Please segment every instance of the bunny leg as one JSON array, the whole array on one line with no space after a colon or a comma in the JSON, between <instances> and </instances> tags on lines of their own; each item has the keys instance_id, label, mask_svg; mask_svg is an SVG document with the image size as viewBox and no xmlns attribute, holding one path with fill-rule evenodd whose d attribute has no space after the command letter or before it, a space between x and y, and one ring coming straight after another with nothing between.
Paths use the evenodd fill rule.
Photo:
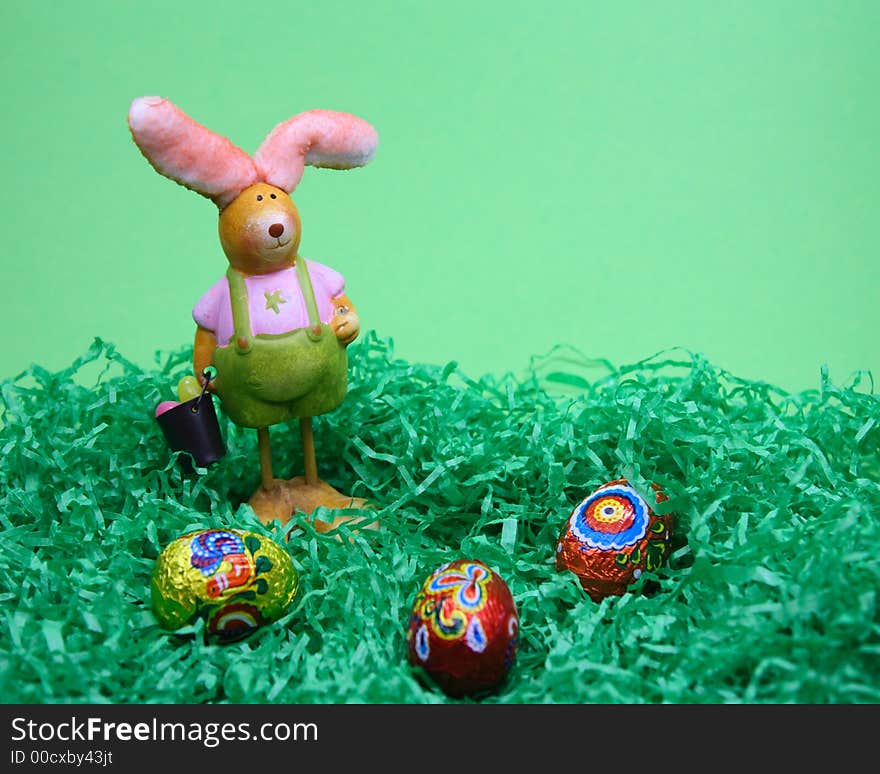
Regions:
<instances>
[{"instance_id":1,"label":"bunny leg","mask_svg":"<svg viewBox=\"0 0 880 774\"><path fill-rule=\"evenodd\" d=\"M261 473L261 483L263 488L268 490L272 488L274 484L274 479L272 466L270 440L268 427L257 429L258 435L259 454Z\"/></svg>"},{"instance_id":2,"label":"bunny leg","mask_svg":"<svg viewBox=\"0 0 880 774\"><path fill-rule=\"evenodd\" d=\"M264 525L276 519L286 523L292 515L291 507L286 489L287 482L274 478L272 466L269 427L257 428L261 477L261 484L248 502Z\"/></svg>"},{"instance_id":3,"label":"bunny leg","mask_svg":"<svg viewBox=\"0 0 880 774\"><path fill-rule=\"evenodd\" d=\"M317 466L312 423L311 417L304 417L300 419L300 426L304 460L304 477L307 484L314 485L318 483Z\"/></svg>"}]
</instances>

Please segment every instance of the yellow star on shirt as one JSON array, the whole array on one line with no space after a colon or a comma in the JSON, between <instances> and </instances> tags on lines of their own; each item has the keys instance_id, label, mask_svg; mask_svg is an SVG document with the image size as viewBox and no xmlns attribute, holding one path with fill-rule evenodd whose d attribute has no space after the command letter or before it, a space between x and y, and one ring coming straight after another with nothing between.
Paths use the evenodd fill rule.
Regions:
<instances>
[{"instance_id":1,"label":"yellow star on shirt","mask_svg":"<svg viewBox=\"0 0 880 774\"><path fill-rule=\"evenodd\" d=\"M267 291L264 291L264 295L266 299L266 304L265 309L274 311L276 314L280 314L279 304L287 303L287 300L281 296L281 290L274 290L271 294Z\"/></svg>"}]
</instances>

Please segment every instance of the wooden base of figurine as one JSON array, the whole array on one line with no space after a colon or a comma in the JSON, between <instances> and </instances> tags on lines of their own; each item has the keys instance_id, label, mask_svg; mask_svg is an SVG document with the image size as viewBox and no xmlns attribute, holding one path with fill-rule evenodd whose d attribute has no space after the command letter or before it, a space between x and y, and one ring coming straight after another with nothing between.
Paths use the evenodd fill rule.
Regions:
<instances>
[{"instance_id":1,"label":"wooden base of figurine","mask_svg":"<svg viewBox=\"0 0 880 774\"><path fill-rule=\"evenodd\" d=\"M275 478L269 487L261 485L254 493L248 502L260 520L266 524L276 519L286 524L297 511L309 515L321 506L331 509L348 509L369 510L372 506L364 499L342 494L326 482L316 478L314 483L307 482L305 477L298 476L288 480ZM331 522L316 519L312 522L317 532L325 533L349 521L367 522L369 517L365 515L347 514L338 516ZM357 526L361 529L378 529L380 524L376 521Z\"/></svg>"}]
</instances>

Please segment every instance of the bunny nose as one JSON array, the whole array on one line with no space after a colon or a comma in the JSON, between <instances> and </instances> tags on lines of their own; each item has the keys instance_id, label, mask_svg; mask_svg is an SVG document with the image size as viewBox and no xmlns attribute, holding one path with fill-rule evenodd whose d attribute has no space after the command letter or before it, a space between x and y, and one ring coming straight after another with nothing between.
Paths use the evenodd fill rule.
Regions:
<instances>
[{"instance_id":1,"label":"bunny nose","mask_svg":"<svg viewBox=\"0 0 880 774\"><path fill-rule=\"evenodd\" d=\"M279 223L275 223L270 226L268 230L269 234L274 238L278 238L283 234L284 230L284 226Z\"/></svg>"}]
</instances>

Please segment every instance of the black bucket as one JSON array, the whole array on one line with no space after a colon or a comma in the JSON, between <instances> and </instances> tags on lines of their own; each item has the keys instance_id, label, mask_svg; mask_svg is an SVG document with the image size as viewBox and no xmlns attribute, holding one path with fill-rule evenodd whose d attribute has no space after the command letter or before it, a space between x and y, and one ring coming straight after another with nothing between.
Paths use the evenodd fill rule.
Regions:
<instances>
[{"instance_id":1,"label":"black bucket","mask_svg":"<svg viewBox=\"0 0 880 774\"><path fill-rule=\"evenodd\" d=\"M226 455L226 449L222 436L212 396L203 390L200 395L163 412L156 418L170 447L173 452L181 451L189 453L199 467L207 467ZM188 457L181 455L178 460L188 472L193 472L193 466Z\"/></svg>"}]
</instances>

